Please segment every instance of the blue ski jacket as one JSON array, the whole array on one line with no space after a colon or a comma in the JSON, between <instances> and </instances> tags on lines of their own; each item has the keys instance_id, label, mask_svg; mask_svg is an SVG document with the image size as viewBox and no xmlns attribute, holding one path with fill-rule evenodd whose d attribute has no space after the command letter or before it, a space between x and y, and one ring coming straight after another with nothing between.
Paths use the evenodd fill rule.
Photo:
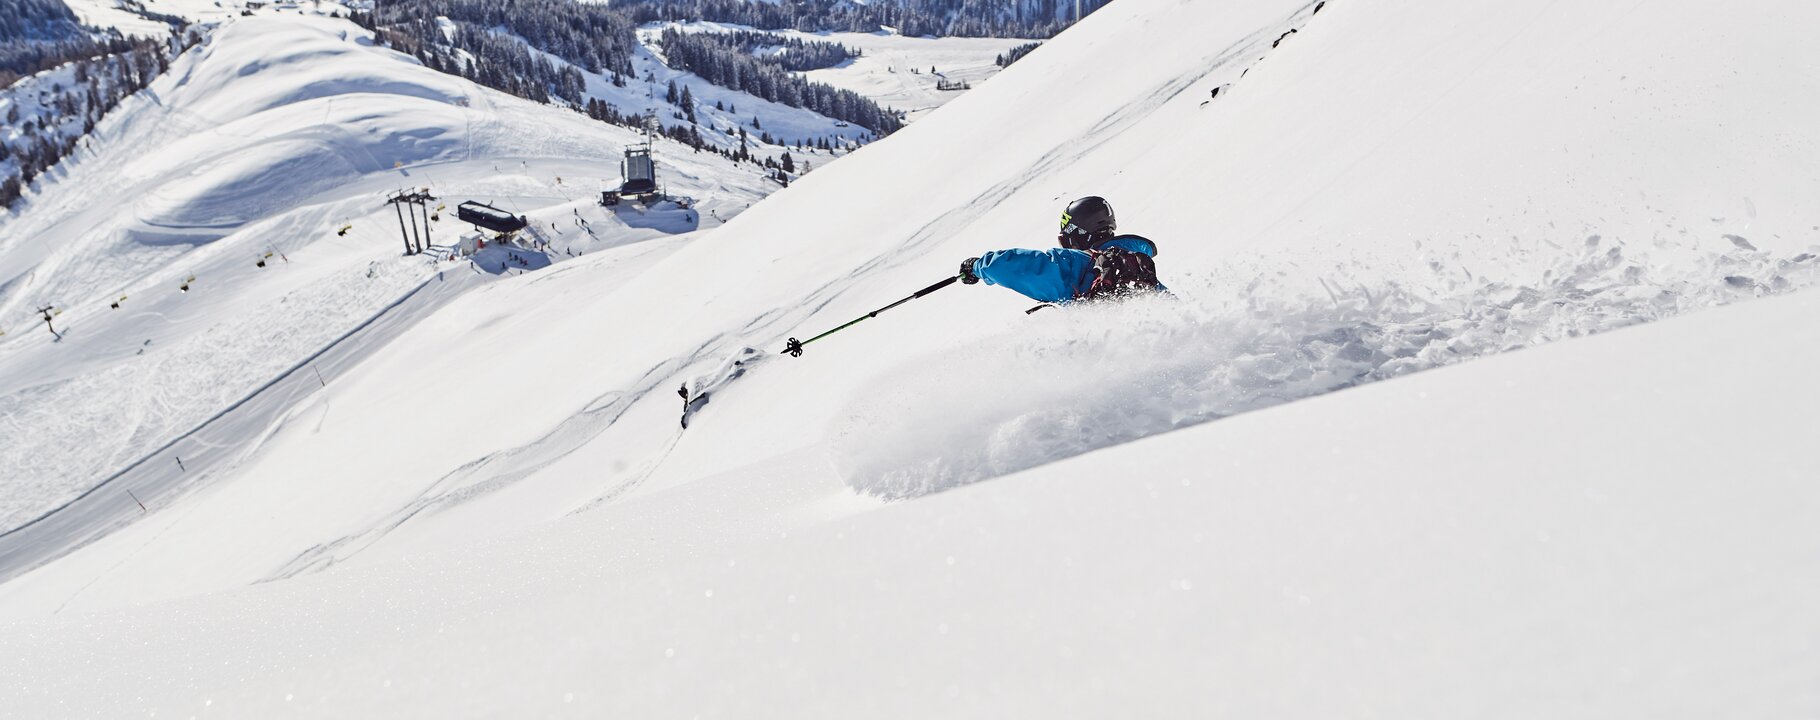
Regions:
<instances>
[{"instance_id":1,"label":"blue ski jacket","mask_svg":"<svg viewBox=\"0 0 1820 720\"><path fill-rule=\"evenodd\" d=\"M1094 281L1094 260L1088 252L1056 247L1048 250L1014 249L993 251L982 254L973 266L974 274L988 285L1004 286L1039 302L1060 304L1070 302L1085 293ZM1127 235L1103 242L1099 247L1112 247L1153 257L1157 254L1155 244L1142 237Z\"/></svg>"}]
</instances>

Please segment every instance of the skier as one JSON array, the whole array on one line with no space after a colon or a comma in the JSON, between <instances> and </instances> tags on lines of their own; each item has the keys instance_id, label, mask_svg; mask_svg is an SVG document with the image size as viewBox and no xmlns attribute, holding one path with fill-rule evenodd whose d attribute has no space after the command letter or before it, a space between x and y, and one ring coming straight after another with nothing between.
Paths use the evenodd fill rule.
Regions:
<instances>
[{"instance_id":1,"label":"skier","mask_svg":"<svg viewBox=\"0 0 1820 720\"><path fill-rule=\"evenodd\" d=\"M1104 198L1089 195L1072 202L1061 216L1060 248L1047 250L1011 249L988 252L962 262L959 277L964 284L1000 285L1043 303L1063 304L1078 300L1094 300L1121 297L1139 293L1167 291L1157 278L1153 258L1158 253L1154 242L1136 235L1117 233L1113 210Z\"/></svg>"},{"instance_id":2,"label":"skier","mask_svg":"<svg viewBox=\"0 0 1820 720\"><path fill-rule=\"evenodd\" d=\"M911 301L929 295L955 283L1001 285L1042 303L1026 313L1057 304L1122 298L1137 294L1169 292L1157 279L1153 258L1158 252L1153 242L1141 236L1117 233L1113 211L1104 198L1089 195L1072 202L1061 216L1060 248L1047 250L1011 249L988 252L961 262L960 272L901 299L806 340L789 337L781 353L801 357L805 346Z\"/></svg>"}]
</instances>

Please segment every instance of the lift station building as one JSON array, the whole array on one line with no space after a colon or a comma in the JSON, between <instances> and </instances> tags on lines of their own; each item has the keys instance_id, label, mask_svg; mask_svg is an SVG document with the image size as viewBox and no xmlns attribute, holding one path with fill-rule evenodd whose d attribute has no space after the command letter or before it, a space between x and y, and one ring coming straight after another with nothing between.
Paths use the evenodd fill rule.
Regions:
<instances>
[{"instance_id":1,"label":"lift station building","mask_svg":"<svg viewBox=\"0 0 1820 720\"><path fill-rule=\"evenodd\" d=\"M469 223L477 227L499 233L511 233L525 228L528 224L526 219L486 204L473 201L468 201L460 204L457 209L457 216L460 221Z\"/></svg>"}]
</instances>

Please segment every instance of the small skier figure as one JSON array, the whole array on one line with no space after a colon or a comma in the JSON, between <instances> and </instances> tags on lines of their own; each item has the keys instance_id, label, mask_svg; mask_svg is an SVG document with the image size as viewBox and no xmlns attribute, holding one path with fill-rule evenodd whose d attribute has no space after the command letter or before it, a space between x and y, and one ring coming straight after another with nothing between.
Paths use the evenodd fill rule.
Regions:
<instances>
[{"instance_id":1,"label":"small skier figure","mask_svg":"<svg viewBox=\"0 0 1820 720\"><path fill-rule=\"evenodd\" d=\"M1060 247L1048 250L1010 249L989 252L964 260L959 271L962 282L1003 286L1045 304L1063 304L1079 300L1096 300L1118 298L1142 293L1167 292L1157 278L1153 259L1157 252L1155 243L1141 236L1117 233L1113 210L1104 198L1089 195L1072 202L1061 216Z\"/></svg>"},{"instance_id":2,"label":"small skier figure","mask_svg":"<svg viewBox=\"0 0 1820 720\"><path fill-rule=\"evenodd\" d=\"M685 383L679 389L678 393L684 404L680 423L682 428L687 429L691 415L707 404L710 395L704 392L691 397L687 384Z\"/></svg>"},{"instance_id":3,"label":"small skier figure","mask_svg":"<svg viewBox=\"0 0 1820 720\"><path fill-rule=\"evenodd\" d=\"M39 309L43 316L43 320L46 322L47 328L57 340L61 341L61 335L54 329L53 321L52 306L46 306Z\"/></svg>"}]
</instances>

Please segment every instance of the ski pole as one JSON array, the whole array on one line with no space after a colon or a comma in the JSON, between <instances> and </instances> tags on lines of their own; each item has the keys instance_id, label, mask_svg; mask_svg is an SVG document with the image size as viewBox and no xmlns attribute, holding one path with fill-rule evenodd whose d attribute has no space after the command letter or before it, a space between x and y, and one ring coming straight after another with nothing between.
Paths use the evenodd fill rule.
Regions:
<instances>
[{"instance_id":1,"label":"ski pole","mask_svg":"<svg viewBox=\"0 0 1820 720\"><path fill-rule=\"evenodd\" d=\"M793 337L788 339L786 347L782 352L798 358L802 355L804 346L815 341L833 334L912 300L917 299L953 284L960 278L956 275L945 279L906 297L804 341L800 341Z\"/></svg>"}]
</instances>

